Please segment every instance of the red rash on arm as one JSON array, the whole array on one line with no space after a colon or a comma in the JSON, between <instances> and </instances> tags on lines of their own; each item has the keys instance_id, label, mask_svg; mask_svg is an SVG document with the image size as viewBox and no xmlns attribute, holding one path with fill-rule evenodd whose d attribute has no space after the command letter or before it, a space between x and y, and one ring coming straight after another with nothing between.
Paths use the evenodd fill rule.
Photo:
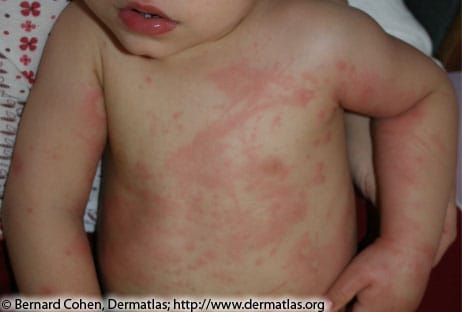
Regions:
<instances>
[{"instance_id":1,"label":"red rash on arm","mask_svg":"<svg viewBox=\"0 0 462 312\"><path fill-rule=\"evenodd\" d=\"M85 130L77 129L78 135L84 142L86 142L89 148L96 146L99 148L99 144L94 141L99 139L96 133L97 129L100 129L101 125L106 125L106 114L104 110L102 105L100 104L103 98L102 92L100 88L96 88L85 91L80 110L81 127Z\"/></svg>"}]
</instances>

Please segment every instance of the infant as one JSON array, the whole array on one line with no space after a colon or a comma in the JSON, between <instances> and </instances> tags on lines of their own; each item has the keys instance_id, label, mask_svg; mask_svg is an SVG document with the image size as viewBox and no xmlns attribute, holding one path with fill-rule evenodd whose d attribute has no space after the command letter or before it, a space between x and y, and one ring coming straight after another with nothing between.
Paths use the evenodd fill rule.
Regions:
<instances>
[{"instance_id":1,"label":"infant","mask_svg":"<svg viewBox=\"0 0 462 312\"><path fill-rule=\"evenodd\" d=\"M197 0L193 1L155 0L89 0L72 2L60 16L46 46L37 78L22 117L4 201L5 236L19 288L24 294L45 295L70 294L98 296L110 293L125 296L159 295L274 296L326 296L338 311L356 296L356 311L414 311L424 291L440 239L455 167L456 107L453 92L443 72L421 53L384 33L369 17L339 2L312 0ZM378 187L378 202L382 212L381 237L356 257L355 206L346 153L343 117L345 110L372 117ZM97 164L102 155L103 163L96 251L93 255L82 225L82 216ZM54 246L53 252L44 252L44 246Z\"/></svg>"}]
</instances>

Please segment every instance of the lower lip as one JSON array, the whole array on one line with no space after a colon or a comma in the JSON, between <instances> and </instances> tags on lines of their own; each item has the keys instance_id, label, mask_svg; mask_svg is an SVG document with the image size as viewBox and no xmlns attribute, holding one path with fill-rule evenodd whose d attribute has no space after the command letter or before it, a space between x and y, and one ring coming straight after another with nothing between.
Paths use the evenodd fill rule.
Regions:
<instances>
[{"instance_id":1,"label":"lower lip","mask_svg":"<svg viewBox=\"0 0 462 312\"><path fill-rule=\"evenodd\" d=\"M145 18L136 12L126 9L124 9L119 12L119 17L127 28L131 31L143 34L152 36L156 36L164 34L174 30L177 25L177 23L173 21L166 18Z\"/></svg>"}]
</instances>

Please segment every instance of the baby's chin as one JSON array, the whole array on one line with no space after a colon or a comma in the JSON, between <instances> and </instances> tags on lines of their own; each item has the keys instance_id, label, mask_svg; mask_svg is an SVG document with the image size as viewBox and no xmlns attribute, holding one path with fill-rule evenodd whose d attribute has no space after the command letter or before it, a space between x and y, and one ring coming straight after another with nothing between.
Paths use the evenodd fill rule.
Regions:
<instances>
[{"instance_id":1,"label":"baby's chin","mask_svg":"<svg viewBox=\"0 0 462 312\"><path fill-rule=\"evenodd\" d=\"M153 59L165 59L180 53L194 46L195 45L178 45L168 44L161 42L125 42L119 41L121 47L128 53L136 56L140 56Z\"/></svg>"},{"instance_id":2,"label":"baby's chin","mask_svg":"<svg viewBox=\"0 0 462 312\"><path fill-rule=\"evenodd\" d=\"M127 53L132 55L155 59L163 59L182 51L184 49L175 49L171 47L164 45L152 43L128 42L119 40L119 46Z\"/></svg>"},{"instance_id":3,"label":"baby's chin","mask_svg":"<svg viewBox=\"0 0 462 312\"><path fill-rule=\"evenodd\" d=\"M119 47L121 47L129 54L155 59L163 59L180 54L189 50L193 50L201 46L209 46L209 44L220 41L227 33L216 33L200 36L186 36L183 34L168 34L164 36L157 36L152 38L136 34L121 32L119 33L113 33Z\"/></svg>"}]
</instances>

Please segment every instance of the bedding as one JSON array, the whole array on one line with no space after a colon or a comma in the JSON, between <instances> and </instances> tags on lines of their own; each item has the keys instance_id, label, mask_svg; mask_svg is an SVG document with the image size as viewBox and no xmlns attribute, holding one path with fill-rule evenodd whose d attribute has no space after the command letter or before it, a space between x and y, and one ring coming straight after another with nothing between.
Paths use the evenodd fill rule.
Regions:
<instances>
[{"instance_id":1,"label":"bedding","mask_svg":"<svg viewBox=\"0 0 462 312\"><path fill-rule=\"evenodd\" d=\"M432 39L433 47L433 54L438 53L450 29L455 26L453 22L457 15L460 15L461 4L461 0L404 0L405 4L420 23L428 32Z\"/></svg>"},{"instance_id":2,"label":"bedding","mask_svg":"<svg viewBox=\"0 0 462 312\"><path fill-rule=\"evenodd\" d=\"M387 33L400 39L408 43L427 55L432 55L432 42L427 32L408 9L402 0L348 0L349 4L365 12L375 19Z\"/></svg>"}]
</instances>

